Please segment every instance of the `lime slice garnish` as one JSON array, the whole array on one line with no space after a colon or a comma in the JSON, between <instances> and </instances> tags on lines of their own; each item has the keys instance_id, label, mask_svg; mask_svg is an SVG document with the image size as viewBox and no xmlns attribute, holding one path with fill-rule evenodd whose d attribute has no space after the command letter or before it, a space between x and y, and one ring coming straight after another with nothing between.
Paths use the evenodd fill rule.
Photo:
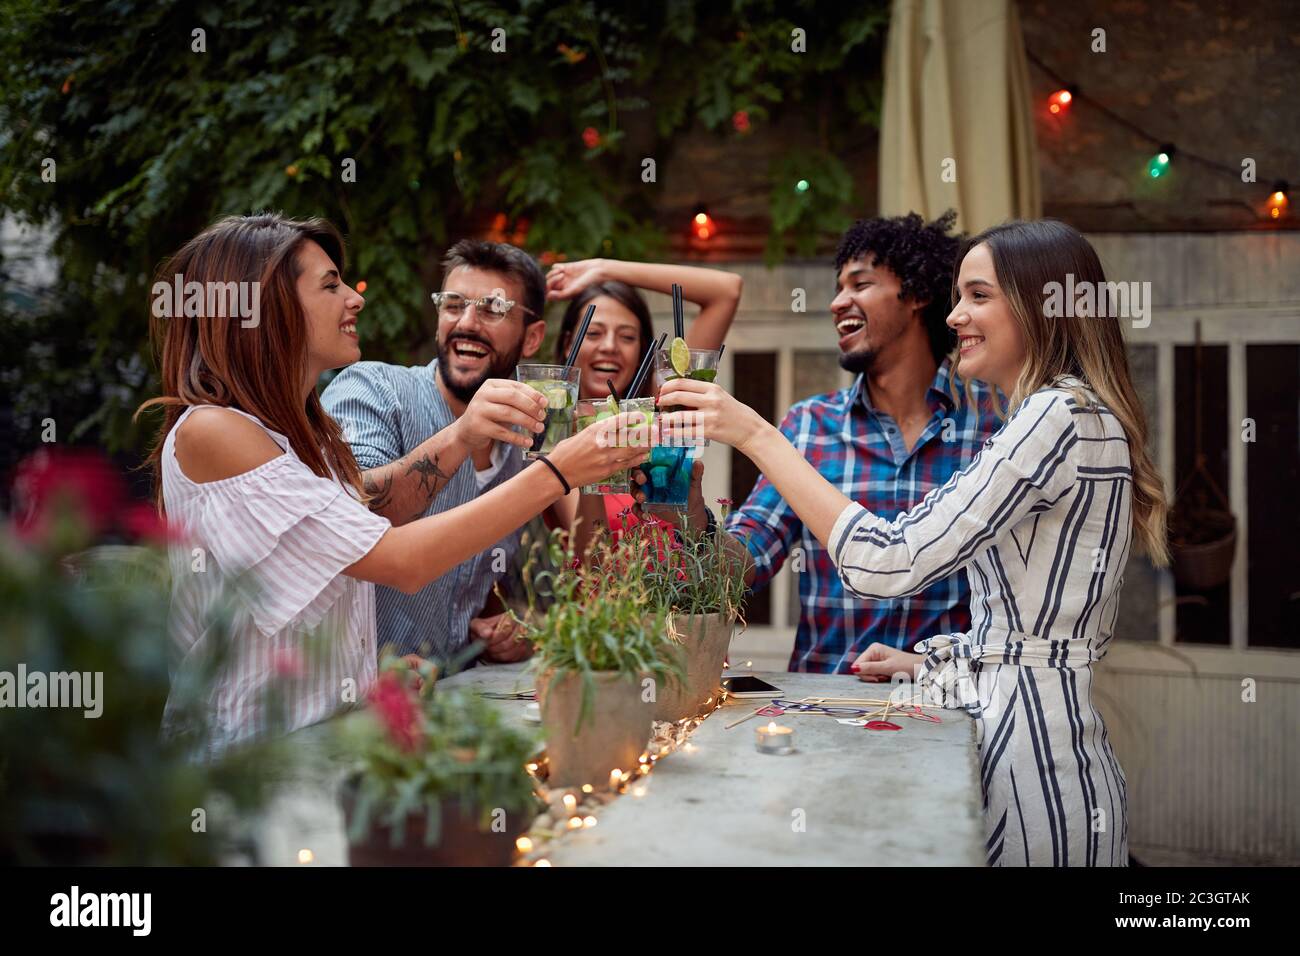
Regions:
<instances>
[{"instance_id":1,"label":"lime slice garnish","mask_svg":"<svg viewBox=\"0 0 1300 956\"><path fill-rule=\"evenodd\" d=\"M619 406L617 401L612 394L607 396L605 400L607 408L612 415L617 415L619 411Z\"/></svg>"},{"instance_id":2,"label":"lime slice garnish","mask_svg":"<svg viewBox=\"0 0 1300 956\"><path fill-rule=\"evenodd\" d=\"M686 376L690 366L690 353L689 348L685 340L679 337L673 340L670 347L670 358L672 366L679 376Z\"/></svg>"},{"instance_id":3,"label":"lime slice garnish","mask_svg":"<svg viewBox=\"0 0 1300 956\"><path fill-rule=\"evenodd\" d=\"M561 385L559 386L549 386L541 389L547 400L549 410L561 410L567 407L569 393L567 387Z\"/></svg>"}]
</instances>

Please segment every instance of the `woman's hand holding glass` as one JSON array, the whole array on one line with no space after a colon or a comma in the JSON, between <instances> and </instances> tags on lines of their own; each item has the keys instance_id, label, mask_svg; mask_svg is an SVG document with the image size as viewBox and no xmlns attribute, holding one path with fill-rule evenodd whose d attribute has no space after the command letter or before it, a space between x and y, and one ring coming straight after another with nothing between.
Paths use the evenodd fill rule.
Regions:
<instances>
[{"instance_id":1,"label":"woman's hand holding glass","mask_svg":"<svg viewBox=\"0 0 1300 956\"><path fill-rule=\"evenodd\" d=\"M770 425L757 413L716 384L685 378L677 378L666 382L659 392L658 402L660 409L679 406L688 410L661 414L660 419L663 434L687 444L707 439L726 444L746 455L749 447Z\"/></svg>"},{"instance_id":2,"label":"woman's hand holding glass","mask_svg":"<svg viewBox=\"0 0 1300 956\"><path fill-rule=\"evenodd\" d=\"M619 470L639 465L647 459L650 445L650 428L646 426L643 415L623 413L594 423L571 437L558 443L548 457L564 476L572 489L593 483Z\"/></svg>"}]
</instances>

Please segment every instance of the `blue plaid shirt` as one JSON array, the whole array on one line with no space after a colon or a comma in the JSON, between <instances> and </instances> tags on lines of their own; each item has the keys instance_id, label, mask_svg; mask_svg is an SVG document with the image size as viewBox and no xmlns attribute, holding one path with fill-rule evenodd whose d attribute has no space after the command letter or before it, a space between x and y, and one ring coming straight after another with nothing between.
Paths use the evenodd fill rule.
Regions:
<instances>
[{"instance_id":1,"label":"blue plaid shirt","mask_svg":"<svg viewBox=\"0 0 1300 956\"><path fill-rule=\"evenodd\" d=\"M1001 425L993 411L988 387L973 383L974 406L963 397L959 407L949 392L949 362L943 361L927 395L932 414L913 450L905 448L901 430L888 414L872 408L863 375L848 388L794 404L779 429L828 481L872 512L890 521L963 468ZM789 670L843 674L866 647L877 642L904 649L932 635L969 629L968 588L963 572L956 572L909 598L867 601L846 593L829 554L765 477L760 476L745 504L728 518L727 530L745 540L757 566L752 591L764 587L789 559L800 582L801 615ZM960 395L963 384L957 379L954 385Z\"/></svg>"}]
</instances>

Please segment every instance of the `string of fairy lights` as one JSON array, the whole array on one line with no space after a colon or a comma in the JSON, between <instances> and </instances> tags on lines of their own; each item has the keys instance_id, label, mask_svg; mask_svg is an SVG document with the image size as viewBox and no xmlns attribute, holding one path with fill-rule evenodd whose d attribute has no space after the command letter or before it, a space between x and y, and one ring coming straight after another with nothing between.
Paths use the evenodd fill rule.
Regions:
<instances>
[{"instance_id":1,"label":"string of fairy lights","mask_svg":"<svg viewBox=\"0 0 1300 956\"><path fill-rule=\"evenodd\" d=\"M1263 185L1242 179L1243 167L1236 167L1213 160L1186 149L1169 140L1160 137L1116 112L1097 100L1086 95L1075 82L1068 81L1033 53L1026 51L1027 59L1059 85L1047 98L1047 111L1053 117L1064 120L1076 102L1084 102L1092 109L1154 145L1155 151L1146 162L1146 175L1154 180L1168 177L1175 159L1191 161L1203 167L1232 176L1241 183L1259 190ZM1286 179L1278 178L1272 180L1262 206L1256 203L1246 203L1262 217L1276 221L1287 217L1289 210L1289 184Z\"/></svg>"},{"instance_id":2,"label":"string of fairy lights","mask_svg":"<svg viewBox=\"0 0 1300 956\"><path fill-rule=\"evenodd\" d=\"M1077 102L1084 102L1092 109L1152 144L1156 149L1146 163L1145 175L1154 180L1168 178L1175 160L1193 162L1206 168L1232 176L1244 184L1259 190L1264 185L1242 180L1242 169L1199 155L1153 133L1082 92L1078 84L1067 80L1032 52L1026 51L1027 58L1059 86L1047 97L1046 108L1049 115L1063 121ZM710 203L698 202L691 212L690 231L696 240L707 241L718 233L719 225L709 211L711 205L715 208L734 198L752 195L770 188L764 185L716 198ZM1262 205L1257 202L1247 204L1263 218L1276 221L1289 217L1289 184L1286 179L1272 179ZM733 114L732 125L738 134L746 134L752 130L749 114L742 110ZM814 185L806 178L800 178L790 185L797 194L807 193Z\"/></svg>"},{"instance_id":3,"label":"string of fairy lights","mask_svg":"<svg viewBox=\"0 0 1300 956\"><path fill-rule=\"evenodd\" d=\"M1031 51L1026 51L1026 58L1058 85L1046 98L1046 112L1057 121L1066 120L1077 103L1086 103L1090 109L1152 144L1155 150L1146 162L1144 174L1152 180L1168 179L1175 163L1190 162L1234 178L1252 189L1252 194L1261 194L1265 184L1243 178L1243 167L1234 167L1198 154L1154 133L1083 92L1078 83L1066 79ZM718 221L710 211L739 198L753 197L772 188L769 183L763 182L723 195L712 196L708 202L698 201L692 206L688 232L696 242L706 243L721 232ZM1240 200L1264 220L1278 222L1290 218L1289 182L1282 178L1275 178L1268 182L1262 203ZM521 220L522 230L517 229L512 239L506 228L507 216L499 213L494 221L492 238L520 242L527 236L526 220ZM754 132L752 120L747 110L738 110L732 115L731 124L737 135L744 136ZM603 142L602 133L589 125L582 132L583 143L590 149L597 149ZM814 189L814 184L806 176L795 179L789 186L796 194L803 195ZM857 153L866 143L854 144L850 152Z\"/></svg>"}]
</instances>

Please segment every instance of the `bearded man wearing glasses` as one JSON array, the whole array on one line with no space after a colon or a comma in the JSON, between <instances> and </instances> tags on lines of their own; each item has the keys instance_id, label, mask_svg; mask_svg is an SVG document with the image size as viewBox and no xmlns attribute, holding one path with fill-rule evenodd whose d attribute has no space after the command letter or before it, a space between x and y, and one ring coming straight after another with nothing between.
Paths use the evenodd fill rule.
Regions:
<instances>
[{"instance_id":1,"label":"bearded man wearing glasses","mask_svg":"<svg viewBox=\"0 0 1300 956\"><path fill-rule=\"evenodd\" d=\"M321 396L325 410L341 424L361 471L370 509L397 525L459 506L512 477L524 466L519 448L527 448L544 421L544 403L540 393L514 380L516 363L537 353L544 338L545 278L537 262L525 252L508 244L466 239L453 244L443 261L443 290L432 295L437 309L437 358L427 365L407 366L361 361L339 372ZM377 645L399 655L412 654L447 661L474 639L485 641L484 658L500 662L524 659L532 650L527 641L517 640L511 620L489 598L496 580L512 565L520 541L517 531L411 596L389 587L376 588Z\"/></svg>"}]
</instances>

